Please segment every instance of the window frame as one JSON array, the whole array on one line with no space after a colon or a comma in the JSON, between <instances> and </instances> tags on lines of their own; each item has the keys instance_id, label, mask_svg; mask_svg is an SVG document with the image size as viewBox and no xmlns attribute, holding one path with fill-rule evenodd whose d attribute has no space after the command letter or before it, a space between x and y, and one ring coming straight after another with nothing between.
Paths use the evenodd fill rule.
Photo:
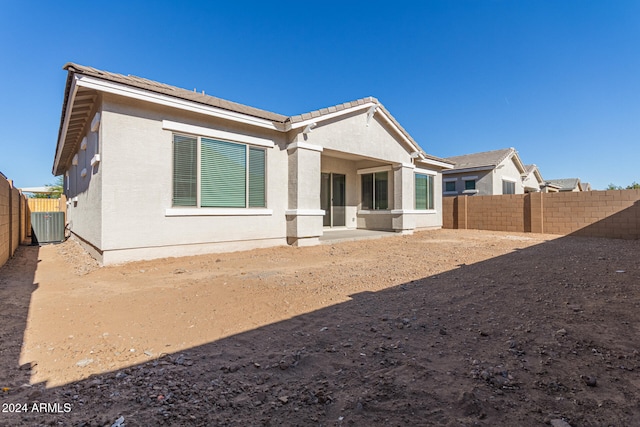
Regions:
<instances>
[{"instance_id":1,"label":"window frame","mask_svg":"<svg viewBox=\"0 0 640 427\"><path fill-rule=\"evenodd\" d=\"M179 132L171 132L172 156L172 185L171 208L166 211L167 216L220 214L222 215L231 214L235 215L252 214L264 215L273 213L268 208L268 192L267 179L268 173L267 150L265 146L210 137ZM227 144L231 144L243 147L245 159L244 168L244 206L203 206L202 189L202 138L207 140ZM195 139L196 143L196 171L195 175L196 197L194 205L176 205L175 189L176 151L175 146L176 136L181 137ZM250 186L252 181L251 152L261 151L263 163L262 168L263 206L252 206ZM199 212L188 212L197 210Z\"/></svg>"},{"instance_id":2,"label":"window frame","mask_svg":"<svg viewBox=\"0 0 640 427\"><path fill-rule=\"evenodd\" d=\"M366 173L359 173L361 182L360 187L361 194L360 195L360 207L362 211L386 211L390 210L389 205L389 170L384 170L380 171L374 171ZM385 181L386 187L384 194L386 199L385 202L384 207L380 207L380 204L377 198L376 183L376 175L382 175L383 173L386 177ZM364 178L370 175L372 184L371 189L371 198L369 206L365 208Z\"/></svg>"},{"instance_id":3,"label":"window frame","mask_svg":"<svg viewBox=\"0 0 640 427\"><path fill-rule=\"evenodd\" d=\"M516 182L514 181L509 180L505 179L502 179L502 193L503 195L516 194ZM512 190L512 192L506 191L508 192L505 192L506 186L510 186L508 190Z\"/></svg>"},{"instance_id":4,"label":"window frame","mask_svg":"<svg viewBox=\"0 0 640 427\"><path fill-rule=\"evenodd\" d=\"M435 210L435 179L434 175L420 172L416 172L414 175L414 209L422 211L430 211ZM422 177L426 178L425 197L425 208L418 207L418 177L422 178Z\"/></svg>"},{"instance_id":5,"label":"window frame","mask_svg":"<svg viewBox=\"0 0 640 427\"><path fill-rule=\"evenodd\" d=\"M470 191L477 190L476 185L476 179L468 179L464 180L464 190L466 191ZM472 188L469 187L469 183L473 184L472 185Z\"/></svg>"}]
</instances>

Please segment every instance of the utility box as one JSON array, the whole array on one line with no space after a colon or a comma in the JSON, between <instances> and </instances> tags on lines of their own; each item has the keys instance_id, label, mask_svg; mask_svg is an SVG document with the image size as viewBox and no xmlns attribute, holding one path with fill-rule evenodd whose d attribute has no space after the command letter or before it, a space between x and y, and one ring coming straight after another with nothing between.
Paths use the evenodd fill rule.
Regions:
<instances>
[{"instance_id":1,"label":"utility box","mask_svg":"<svg viewBox=\"0 0 640 427\"><path fill-rule=\"evenodd\" d=\"M31 215L32 237L32 244L54 243L63 242L65 238L65 212L32 212Z\"/></svg>"}]
</instances>

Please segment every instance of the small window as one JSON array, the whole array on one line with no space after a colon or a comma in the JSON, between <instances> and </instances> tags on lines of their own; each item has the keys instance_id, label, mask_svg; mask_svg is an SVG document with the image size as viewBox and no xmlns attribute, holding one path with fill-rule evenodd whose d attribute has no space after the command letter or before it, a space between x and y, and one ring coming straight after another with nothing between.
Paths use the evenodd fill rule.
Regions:
<instances>
[{"instance_id":1,"label":"small window","mask_svg":"<svg viewBox=\"0 0 640 427\"><path fill-rule=\"evenodd\" d=\"M515 182L507 181L502 180L502 190L503 194L515 194Z\"/></svg>"},{"instance_id":2,"label":"small window","mask_svg":"<svg viewBox=\"0 0 640 427\"><path fill-rule=\"evenodd\" d=\"M419 174L415 174L415 210L430 210L434 209L434 179L432 175Z\"/></svg>"},{"instance_id":3,"label":"small window","mask_svg":"<svg viewBox=\"0 0 640 427\"><path fill-rule=\"evenodd\" d=\"M383 210L388 209L388 172L376 172L378 173L365 174L361 175L361 184L362 210Z\"/></svg>"},{"instance_id":4,"label":"small window","mask_svg":"<svg viewBox=\"0 0 640 427\"><path fill-rule=\"evenodd\" d=\"M448 181L450 182L445 182L445 191L448 192L455 192L456 190L456 182L454 181Z\"/></svg>"},{"instance_id":5,"label":"small window","mask_svg":"<svg viewBox=\"0 0 640 427\"><path fill-rule=\"evenodd\" d=\"M475 190L476 188L476 181L474 180L466 180L465 183L465 190Z\"/></svg>"}]
</instances>

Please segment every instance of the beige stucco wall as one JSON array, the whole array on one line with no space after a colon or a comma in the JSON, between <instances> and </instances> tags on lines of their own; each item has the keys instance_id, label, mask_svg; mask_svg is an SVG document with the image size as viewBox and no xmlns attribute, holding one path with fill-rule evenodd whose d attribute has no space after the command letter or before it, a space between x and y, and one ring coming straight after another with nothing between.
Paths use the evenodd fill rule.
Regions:
<instances>
[{"instance_id":1,"label":"beige stucco wall","mask_svg":"<svg viewBox=\"0 0 640 427\"><path fill-rule=\"evenodd\" d=\"M367 125L367 109L337 118L319 122L312 132L307 135L305 142L321 146L326 150L333 150L383 161L387 163L411 163L410 149L404 141L380 117L380 113L376 113Z\"/></svg>"},{"instance_id":2,"label":"beige stucco wall","mask_svg":"<svg viewBox=\"0 0 640 427\"><path fill-rule=\"evenodd\" d=\"M531 172L522 180L523 189L528 187L529 188L535 189L535 191L540 191L540 184L536 178L535 173Z\"/></svg>"},{"instance_id":3,"label":"beige stucco wall","mask_svg":"<svg viewBox=\"0 0 640 427\"><path fill-rule=\"evenodd\" d=\"M340 173L346 175L346 226L352 227L403 231L426 227L438 227L442 225L441 174L435 176L435 208L433 212L416 212L414 204L414 171L410 154L412 149L379 117L374 116L367 125L367 110L319 123L312 133L303 136L301 128L283 133L103 93L98 104L102 122L97 133L87 131L88 149L79 154L79 166L70 170L68 198L78 197L69 207L69 218L73 233L96 249L95 254L106 264L153 258L245 249L286 244L315 244L323 233L320 209L320 172ZM172 207L173 131L163 128L163 120L270 140L276 145L267 149L267 207L258 215L220 214L221 209L204 215L187 215L183 207L177 217ZM361 189L359 170L380 166L389 167L389 211L366 213L360 211ZM88 162L98 150L102 159L93 169ZM85 166L89 173L83 179L78 173ZM303 143L299 148L293 146L295 141ZM197 208L192 208L193 213L203 213Z\"/></svg>"},{"instance_id":4,"label":"beige stucco wall","mask_svg":"<svg viewBox=\"0 0 640 427\"><path fill-rule=\"evenodd\" d=\"M524 187L522 182L521 173L516 166L512 158L509 159L505 159L493 172L494 177L493 180L493 193L489 193L497 196L503 194L502 185L504 179L515 182L515 194L524 194Z\"/></svg>"},{"instance_id":5,"label":"beige stucco wall","mask_svg":"<svg viewBox=\"0 0 640 427\"><path fill-rule=\"evenodd\" d=\"M102 181L103 177L102 169L102 162L92 167L91 160L96 153L102 154L99 144L103 137L103 129L101 125L94 133L90 128L91 121L96 113L100 113L102 106L100 97L90 115L88 121L82 134L87 138L87 146L84 150L80 148L81 140L75 150L79 160L77 165L67 164L67 171L64 175L64 192L67 198L67 222L73 235L81 241L97 258L101 257L99 250L102 246L102 215L103 193ZM86 176L81 177L82 169L86 169Z\"/></svg>"},{"instance_id":6,"label":"beige stucco wall","mask_svg":"<svg viewBox=\"0 0 640 427\"><path fill-rule=\"evenodd\" d=\"M276 189L287 189L287 156L283 135L273 131L260 132L257 128L241 125L231 125L220 120L170 109L114 96L106 95L104 99L101 128L103 144L103 229L102 250L107 251L125 251L130 254L123 258L149 258L175 255L175 246L182 247L180 254L210 252L222 243L247 241L246 245L235 243L237 249L285 244L286 226L284 219L288 193ZM248 216L224 215L198 216L167 216L166 210L172 208L172 131L163 129L163 120L252 135L273 140L276 146L267 150L267 208L272 210L272 215ZM123 260L114 253L109 256L115 263Z\"/></svg>"}]
</instances>

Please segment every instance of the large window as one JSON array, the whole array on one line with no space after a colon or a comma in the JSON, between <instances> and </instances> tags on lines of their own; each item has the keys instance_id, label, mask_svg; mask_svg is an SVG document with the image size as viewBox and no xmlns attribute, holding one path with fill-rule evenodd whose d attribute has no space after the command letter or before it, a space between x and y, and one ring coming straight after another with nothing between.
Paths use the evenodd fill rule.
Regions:
<instances>
[{"instance_id":1,"label":"large window","mask_svg":"<svg viewBox=\"0 0 640 427\"><path fill-rule=\"evenodd\" d=\"M505 194L515 194L515 182L507 181L503 180L502 183L502 193Z\"/></svg>"},{"instance_id":2,"label":"large window","mask_svg":"<svg viewBox=\"0 0 640 427\"><path fill-rule=\"evenodd\" d=\"M265 189L265 149L207 138L173 134L173 206L213 207L228 208L266 207Z\"/></svg>"},{"instance_id":3,"label":"large window","mask_svg":"<svg viewBox=\"0 0 640 427\"><path fill-rule=\"evenodd\" d=\"M362 188L362 210L383 210L388 209L388 172L380 172L365 174L361 174Z\"/></svg>"},{"instance_id":4,"label":"large window","mask_svg":"<svg viewBox=\"0 0 640 427\"><path fill-rule=\"evenodd\" d=\"M420 174L415 174L415 210L430 210L434 209L434 177L430 175Z\"/></svg>"}]
</instances>

